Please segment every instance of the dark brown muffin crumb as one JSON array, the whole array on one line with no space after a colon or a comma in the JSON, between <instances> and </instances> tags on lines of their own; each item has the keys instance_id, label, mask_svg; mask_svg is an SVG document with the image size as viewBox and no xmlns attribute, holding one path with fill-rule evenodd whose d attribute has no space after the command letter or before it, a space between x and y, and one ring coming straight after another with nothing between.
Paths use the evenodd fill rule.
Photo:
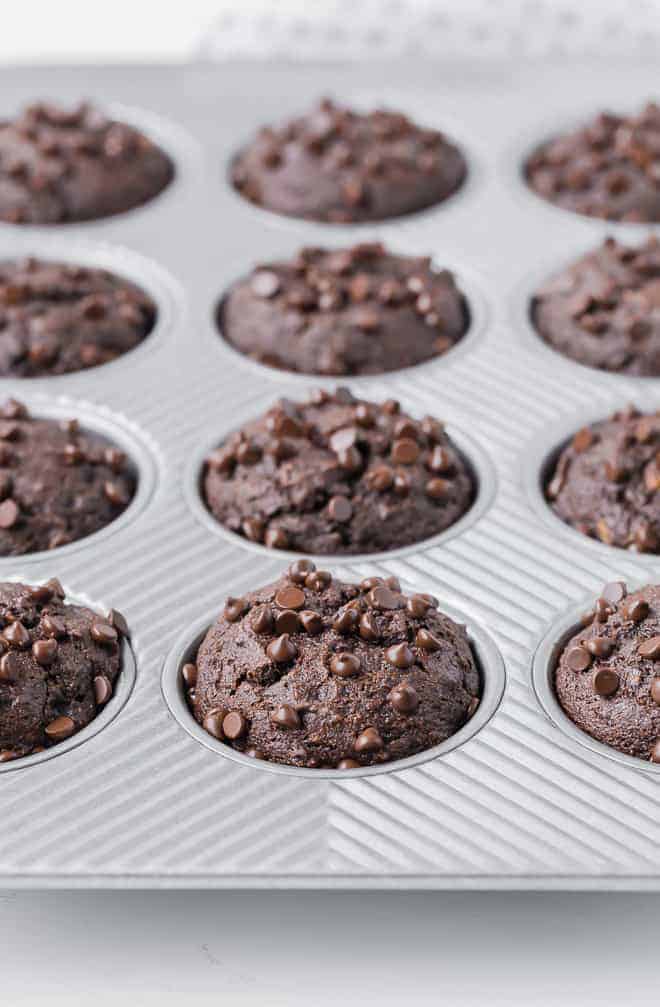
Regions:
<instances>
[{"instance_id":1,"label":"dark brown muffin crumb","mask_svg":"<svg viewBox=\"0 0 660 1007\"><path fill-rule=\"evenodd\" d=\"M301 558L278 581L240 598L231 598L201 644L195 662L182 668L185 688L196 719L212 735L251 757L307 768L355 768L401 759L439 744L455 733L473 715L479 703L480 679L465 629L437 610L437 600L428 594L404 595L396 578L369 577L358 585L340 582Z\"/></svg>"},{"instance_id":2,"label":"dark brown muffin crumb","mask_svg":"<svg viewBox=\"0 0 660 1007\"><path fill-rule=\"evenodd\" d=\"M329 375L376 374L416 365L446 352L458 342L467 329L469 318L466 302L450 272L433 270L430 258L412 258L390 253L380 244L362 244L343 250L303 248L293 260L258 265L250 275L233 286L221 306L220 321L223 336L241 352L262 363L292 371Z\"/></svg>"},{"instance_id":3,"label":"dark brown muffin crumb","mask_svg":"<svg viewBox=\"0 0 660 1007\"><path fill-rule=\"evenodd\" d=\"M614 582L607 585L592 611L584 617L585 625L566 645L561 655L555 677L556 692L563 709L579 728L597 740L623 753L660 764L660 586L647 586L629 595L623 582Z\"/></svg>"},{"instance_id":4,"label":"dark brown muffin crumb","mask_svg":"<svg viewBox=\"0 0 660 1007\"><path fill-rule=\"evenodd\" d=\"M554 512L564 521L582 533L606 544L639 552L658 553L660 549L660 413L643 415L631 406L615 414L610 418L579 430L561 453L546 485L546 492Z\"/></svg>"},{"instance_id":5,"label":"dark brown muffin crumb","mask_svg":"<svg viewBox=\"0 0 660 1007\"><path fill-rule=\"evenodd\" d=\"M76 420L59 421L31 417L25 407L15 400L9 400L0 409L0 556L13 556L53 549L85 537L111 523L127 508L135 493L136 481L129 462L123 452L99 436L81 431Z\"/></svg>"},{"instance_id":6,"label":"dark brown muffin crumb","mask_svg":"<svg viewBox=\"0 0 660 1007\"><path fill-rule=\"evenodd\" d=\"M121 640L126 624L118 612L104 617L85 607L65 603L65 594L58 580L52 579L45 584L34 587L19 583L0 583L0 762L7 762L42 750L65 740L89 724L112 697L121 668Z\"/></svg>"},{"instance_id":7,"label":"dark brown muffin crumb","mask_svg":"<svg viewBox=\"0 0 660 1007\"><path fill-rule=\"evenodd\" d=\"M31 377L62 374L81 370L109 362L131 350L147 336L155 323L156 309L152 300L136 286L104 270L28 258L24 260L0 263L0 376Z\"/></svg>"},{"instance_id":8,"label":"dark brown muffin crumb","mask_svg":"<svg viewBox=\"0 0 660 1007\"><path fill-rule=\"evenodd\" d=\"M660 106L650 102L638 115L622 116L603 112L587 125L541 145L526 163L525 172L529 185L540 195L554 204L577 213L615 221L646 222L660 222Z\"/></svg>"},{"instance_id":9,"label":"dark brown muffin crumb","mask_svg":"<svg viewBox=\"0 0 660 1007\"><path fill-rule=\"evenodd\" d=\"M467 464L438 421L429 416L418 422L403 413L395 400L377 404L354 398L347 389L339 389L333 394L320 390L303 404L281 399L271 410L232 435L207 458L203 479L203 495L213 516L232 531L269 547L316 554L365 553L396 548L428 538L455 523L471 507L476 489Z\"/></svg>"},{"instance_id":10,"label":"dark brown muffin crumb","mask_svg":"<svg viewBox=\"0 0 660 1007\"><path fill-rule=\"evenodd\" d=\"M359 113L325 99L310 112L283 125L263 128L256 137L236 158L231 173L233 184L245 198L269 210L296 217L338 223L378 220L409 213L442 202L460 187L468 173L462 153L438 131L419 127L402 114L386 110Z\"/></svg>"},{"instance_id":11,"label":"dark brown muffin crumb","mask_svg":"<svg viewBox=\"0 0 660 1007\"><path fill-rule=\"evenodd\" d=\"M660 243L654 235L639 247L626 246L611 238L544 284L533 299L532 316L535 326L547 342L567 356L591 367L638 376L660 376Z\"/></svg>"},{"instance_id":12,"label":"dark brown muffin crumb","mask_svg":"<svg viewBox=\"0 0 660 1007\"><path fill-rule=\"evenodd\" d=\"M102 218L132 209L145 203L157 195L171 182L174 172L170 158L148 138L131 126L110 119L86 102L71 110L47 103L29 105L17 118L0 123L0 219L15 224L53 224Z\"/></svg>"}]
</instances>

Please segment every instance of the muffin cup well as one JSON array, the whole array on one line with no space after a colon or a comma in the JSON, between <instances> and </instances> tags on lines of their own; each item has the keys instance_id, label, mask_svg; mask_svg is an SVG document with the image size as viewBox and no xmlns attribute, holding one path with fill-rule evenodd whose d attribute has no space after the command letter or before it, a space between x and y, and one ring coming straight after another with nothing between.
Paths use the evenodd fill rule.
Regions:
<instances>
[{"instance_id":1,"label":"muffin cup well","mask_svg":"<svg viewBox=\"0 0 660 1007\"><path fill-rule=\"evenodd\" d=\"M121 648L122 658L121 669L116 681L112 697L88 725L65 740L34 754L0 763L0 774L16 771L39 765L76 748L91 739L108 726L117 717L128 701L134 688L137 675L136 659L130 641L122 636ZM69 591L65 584L66 603L85 606L93 611L101 613L109 610L109 605L96 602L75 591ZM14 575L3 578L11 582L32 583L29 575ZM18 557L17 562L21 561L24 557Z\"/></svg>"},{"instance_id":2,"label":"muffin cup well","mask_svg":"<svg viewBox=\"0 0 660 1007\"><path fill-rule=\"evenodd\" d=\"M8 233L0 229L0 262L32 257L50 262L103 270L138 287L152 299L156 310L154 325L147 335L132 349L109 362L92 367L56 375L45 375L32 377L0 376L0 393L5 382L32 388L42 388L44 392L60 383L90 382L117 372L122 368L133 367L148 353L158 348L179 329L184 310L184 295L179 285L169 273L153 260L120 245L69 238L51 231L36 236L31 228L25 233Z\"/></svg>"},{"instance_id":3,"label":"muffin cup well","mask_svg":"<svg viewBox=\"0 0 660 1007\"><path fill-rule=\"evenodd\" d=\"M315 780L331 780L335 782L378 775L413 768L431 760L447 755L476 736L495 714L503 697L506 681L505 665L499 650L489 633L473 620L440 599L439 610L456 621L465 623L469 641L480 674L481 692L480 702L474 715L454 734L441 744L408 757L379 765L346 770L303 768L251 758L216 739L197 722L188 706L181 671L184 664L195 661L198 649L212 623L208 617L201 619L179 635L166 659L162 672L161 685L164 700L171 714L183 729L196 741L212 751L244 766L273 773Z\"/></svg>"},{"instance_id":4,"label":"muffin cup well","mask_svg":"<svg viewBox=\"0 0 660 1007\"><path fill-rule=\"evenodd\" d=\"M593 602L592 595L580 605L572 606L552 623L542 638L534 654L532 664L532 687L542 710L551 721L567 738L593 753L638 771L653 775L660 781L660 765L623 753L612 747L595 739L576 725L564 711L556 695L554 679L558 661L567 642L584 627L580 618Z\"/></svg>"},{"instance_id":5,"label":"muffin cup well","mask_svg":"<svg viewBox=\"0 0 660 1007\"><path fill-rule=\"evenodd\" d=\"M89 535L53 549L38 551L17 556L0 556L0 577L3 569L44 561L55 562L81 549L98 544L123 529L140 515L151 499L158 481L158 468L154 455L159 453L158 448L136 424L104 407L91 404L64 396L53 399L34 395L23 396L19 390L15 392L34 418L59 421L76 418L79 422L81 432L97 436L123 451L136 479L136 491L129 505L110 523Z\"/></svg>"},{"instance_id":6,"label":"muffin cup well","mask_svg":"<svg viewBox=\"0 0 660 1007\"><path fill-rule=\"evenodd\" d=\"M205 460L213 449L217 447L229 434L253 417L247 417L220 437L216 436L202 444L191 456L184 472L183 483L184 496L195 518L202 523L207 530L222 537L232 544L263 556L293 560L298 559L303 555L321 565L369 562L409 555L414 552L422 552L434 546L442 544L461 534L477 522L488 510L494 498L496 490L496 473L489 456L476 441L451 423L446 424L447 433L457 449L472 477L475 493L471 506L459 519L443 531L418 542L384 551L358 554L316 554L269 548L259 543L255 543L225 527L216 519L208 508L203 497L203 481Z\"/></svg>"}]
</instances>

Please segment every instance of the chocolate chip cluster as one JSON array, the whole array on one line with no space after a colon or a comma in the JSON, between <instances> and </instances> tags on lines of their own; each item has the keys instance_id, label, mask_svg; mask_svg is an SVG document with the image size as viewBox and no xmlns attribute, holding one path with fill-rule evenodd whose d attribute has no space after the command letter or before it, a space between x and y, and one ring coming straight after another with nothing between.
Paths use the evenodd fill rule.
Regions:
<instances>
[{"instance_id":1,"label":"chocolate chip cluster","mask_svg":"<svg viewBox=\"0 0 660 1007\"><path fill-rule=\"evenodd\" d=\"M636 222L660 222L660 106L651 102L637 115L623 116L604 112L584 127L543 144L528 160L525 171L528 182L539 194L554 203L581 214L612 220Z\"/></svg>"},{"instance_id":2,"label":"chocolate chip cluster","mask_svg":"<svg viewBox=\"0 0 660 1007\"><path fill-rule=\"evenodd\" d=\"M459 188L466 175L466 165L460 151L437 130L421 128L401 113L380 109L362 114L325 98L310 112L283 125L263 127L249 146L239 153L232 167L232 183L246 199L274 211L294 216L337 223L381 219L414 211L441 201Z\"/></svg>"},{"instance_id":3,"label":"chocolate chip cluster","mask_svg":"<svg viewBox=\"0 0 660 1007\"><path fill-rule=\"evenodd\" d=\"M628 246L610 238L547 282L535 295L532 305L532 316L537 329L548 342L567 356L593 367L638 376L660 376L660 242L653 236L639 246Z\"/></svg>"},{"instance_id":4,"label":"chocolate chip cluster","mask_svg":"<svg viewBox=\"0 0 660 1007\"><path fill-rule=\"evenodd\" d=\"M579 430L560 454L547 483L546 492L554 513L581 532L606 544L639 552L656 553L660 548L660 413L643 414L631 406L609 418Z\"/></svg>"},{"instance_id":5,"label":"chocolate chip cluster","mask_svg":"<svg viewBox=\"0 0 660 1007\"><path fill-rule=\"evenodd\" d=\"M624 582L613 582L605 586L591 611L585 614L582 629L565 645L555 675L555 685L558 698L567 715L583 730L598 740L622 752L660 764L660 614L660 586L648 586L629 594Z\"/></svg>"},{"instance_id":6,"label":"chocolate chip cluster","mask_svg":"<svg viewBox=\"0 0 660 1007\"><path fill-rule=\"evenodd\" d=\"M135 478L128 459L122 451L98 436L81 430L77 420L58 421L31 417L26 406L11 398L0 407L0 555L15 555L56 548L88 535L114 520L129 504L135 492Z\"/></svg>"},{"instance_id":7,"label":"chocolate chip cluster","mask_svg":"<svg viewBox=\"0 0 660 1007\"><path fill-rule=\"evenodd\" d=\"M458 519L471 505L475 490L469 467L438 421L429 416L417 422L401 411L398 401L390 400L377 404L357 399L346 389L337 389L333 395L321 389L304 404L282 399L263 416L232 435L207 458L203 482L204 496L212 514L231 530L268 547L320 554L372 552L409 544L442 531Z\"/></svg>"},{"instance_id":8,"label":"chocolate chip cluster","mask_svg":"<svg viewBox=\"0 0 660 1007\"><path fill-rule=\"evenodd\" d=\"M133 348L147 336L155 323L156 309L152 299L132 284L104 270L30 258L0 263L0 376L31 377L68 373L110 362Z\"/></svg>"},{"instance_id":9,"label":"chocolate chip cluster","mask_svg":"<svg viewBox=\"0 0 660 1007\"><path fill-rule=\"evenodd\" d=\"M293 260L259 265L249 277L234 285L221 306L219 320L224 337L240 351L265 364L303 373L334 374L375 374L412 366L446 352L465 334L469 318L467 305L450 272L433 270L430 258L413 258L393 254L377 243L365 243L339 250L303 248Z\"/></svg>"},{"instance_id":10,"label":"chocolate chip cluster","mask_svg":"<svg viewBox=\"0 0 660 1007\"><path fill-rule=\"evenodd\" d=\"M111 611L106 618L84 607L65 603L65 593L58 579L52 579L43 585L33 586L17 583L0 583L0 762L5 762L40 751L66 739L86 726L111 699L121 667L120 639L128 634L126 623L120 612Z\"/></svg>"},{"instance_id":11,"label":"chocolate chip cluster","mask_svg":"<svg viewBox=\"0 0 660 1007\"><path fill-rule=\"evenodd\" d=\"M30 223L47 224L98 218L131 209L158 194L173 178L173 167L168 157L151 140L129 125L111 120L88 103L69 110L47 103L37 103L29 106L16 118L0 123L0 219L17 224Z\"/></svg>"},{"instance_id":12,"label":"chocolate chip cluster","mask_svg":"<svg viewBox=\"0 0 660 1007\"><path fill-rule=\"evenodd\" d=\"M462 726L478 707L480 690L479 676L464 628L438 611L437 600L428 594L404 595L396 578L368 577L358 585L342 583L304 558L293 563L281 580L240 598L230 598L200 647L194 664L185 664L182 675L191 709L206 731L250 756L310 768L353 768L398 759L439 744Z\"/></svg>"}]
</instances>

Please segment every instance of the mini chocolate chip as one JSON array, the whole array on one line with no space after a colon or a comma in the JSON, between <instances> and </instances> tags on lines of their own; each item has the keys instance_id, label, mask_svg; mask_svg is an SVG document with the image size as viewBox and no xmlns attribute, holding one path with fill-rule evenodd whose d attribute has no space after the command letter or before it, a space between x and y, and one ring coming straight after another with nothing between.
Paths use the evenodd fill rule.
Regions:
<instances>
[{"instance_id":1,"label":"mini chocolate chip","mask_svg":"<svg viewBox=\"0 0 660 1007\"><path fill-rule=\"evenodd\" d=\"M275 633L279 635L286 634L292 634L300 631L300 622L298 614L292 610L283 610L275 614Z\"/></svg>"},{"instance_id":2,"label":"mini chocolate chip","mask_svg":"<svg viewBox=\"0 0 660 1007\"><path fill-rule=\"evenodd\" d=\"M614 581L605 585L601 593L601 598L605 600L608 604L615 606L625 598L627 593L627 587L625 583L620 581Z\"/></svg>"},{"instance_id":3,"label":"mini chocolate chip","mask_svg":"<svg viewBox=\"0 0 660 1007\"><path fill-rule=\"evenodd\" d=\"M267 654L270 660L277 664L284 664L294 660L298 652L296 647L290 639L288 634L282 634L270 643L267 648Z\"/></svg>"},{"instance_id":4,"label":"mini chocolate chip","mask_svg":"<svg viewBox=\"0 0 660 1007\"><path fill-rule=\"evenodd\" d=\"M54 660L58 650L58 645L56 639L50 638L48 639L35 641L32 646L32 652L35 659L41 666L49 666Z\"/></svg>"},{"instance_id":5,"label":"mini chocolate chip","mask_svg":"<svg viewBox=\"0 0 660 1007\"><path fill-rule=\"evenodd\" d=\"M75 731L75 724L72 718L68 716L60 716L48 724L44 729L47 737L52 741L59 742L71 736Z\"/></svg>"},{"instance_id":6,"label":"mini chocolate chip","mask_svg":"<svg viewBox=\"0 0 660 1007\"><path fill-rule=\"evenodd\" d=\"M210 734L217 739L221 740L224 736L222 726L225 715L225 711L219 710L214 710L205 715L202 722L203 728Z\"/></svg>"},{"instance_id":7,"label":"mini chocolate chip","mask_svg":"<svg viewBox=\"0 0 660 1007\"><path fill-rule=\"evenodd\" d=\"M651 698L655 704L660 705L660 677L656 677L651 684Z\"/></svg>"},{"instance_id":8,"label":"mini chocolate chip","mask_svg":"<svg viewBox=\"0 0 660 1007\"><path fill-rule=\"evenodd\" d=\"M384 584L377 586L370 591L367 596L367 601L371 607L381 610L396 610L404 607L405 603L400 594L396 593Z\"/></svg>"},{"instance_id":9,"label":"mini chocolate chip","mask_svg":"<svg viewBox=\"0 0 660 1007\"><path fill-rule=\"evenodd\" d=\"M342 523L349 521L352 516L353 512L352 506L349 500L343 496L338 495L331 498L328 505L329 516L335 521Z\"/></svg>"},{"instance_id":10,"label":"mini chocolate chip","mask_svg":"<svg viewBox=\"0 0 660 1007\"><path fill-rule=\"evenodd\" d=\"M264 754L258 749L253 747L248 747L244 752L245 755L258 760L264 760L265 758Z\"/></svg>"},{"instance_id":11,"label":"mini chocolate chip","mask_svg":"<svg viewBox=\"0 0 660 1007\"><path fill-rule=\"evenodd\" d=\"M315 572L316 568L314 563L308 559L300 559L290 565L287 572L289 577L294 583L303 584L309 573Z\"/></svg>"},{"instance_id":12,"label":"mini chocolate chip","mask_svg":"<svg viewBox=\"0 0 660 1007\"><path fill-rule=\"evenodd\" d=\"M28 632L22 622L17 620L4 629L2 635L8 645L21 649L28 647L30 643L30 637Z\"/></svg>"},{"instance_id":13,"label":"mini chocolate chip","mask_svg":"<svg viewBox=\"0 0 660 1007\"><path fill-rule=\"evenodd\" d=\"M384 742L376 728L372 727L367 727L356 738L354 744L354 750L358 753L368 753L382 750L384 746Z\"/></svg>"},{"instance_id":14,"label":"mini chocolate chip","mask_svg":"<svg viewBox=\"0 0 660 1007\"><path fill-rule=\"evenodd\" d=\"M110 609L107 615L107 619L110 624L114 626L118 633L126 638L130 638L130 630L127 622L122 613L115 609Z\"/></svg>"},{"instance_id":15,"label":"mini chocolate chip","mask_svg":"<svg viewBox=\"0 0 660 1007\"><path fill-rule=\"evenodd\" d=\"M391 468L385 465L380 465L369 471L366 476L369 487L377 492L384 492L392 486L394 479L394 474Z\"/></svg>"},{"instance_id":16,"label":"mini chocolate chip","mask_svg":"<svg viewBox=\"0 0 660 1007\"><path fill-rule=\"evenodd\" d=\"M640 643L638 648L638 652L641 657L656 660L660 659L660 636L654 636Z\"/></svg>"},{"instance_id":17,"label":"mini chocolate chip","mask_svg":"<svg viewBox=\"0 0 660 1007\"><path fill-rule=\"evenodd\" d=\"M639 623L645 619L649 612L649 605L645 600L638 598L629 601L625 606L623 612L623 617L635 623Z\"/></svg>"},{"instance_id":18,"label":"mini chocolate chip","mask_svg":"<svg viewBox=\"0 0 660 1007\"><path fill-rule=\"evenodd\" d=\"M98 706L103 706L108 702L112 695L112 684L106 675L96 675L93 681L93 685L96 704Z\"/></svg>"},{"instance_id":19,"label":"mini chocolate chip","mask_svg":"<svg viewBox=\"0 0 660 1007\"><path fill-rule=\"evenodd\" d=\"M614 670L607 668L600 668L593 672L592 681L592 685L595 692L602 697L608 697L614 694L617 690L619 686L619 676Z\"/></svg>"},{"instance_id":20,"label":"mini chocolate chip","mask_svg":"<svg viewBox=\"0 0 660 1007\"><path fill-rule=\"evenodd\" d=\"M250 541L260 543L262 540L265 526L264 521L258 518L251 517L243 520L241 524L241 529L246 538Z\"/></svg>"},{"instance_id":21,"label":"mini chocolate chip","mask_svg":"<svg viewBox=\"0 0 660 1007\"><path fill-rule=\"evenodd\" d=\"M248 606L246 600L240 597L227 597L223 611L223 615L226 620L231 623L237 622L247 610Z\"/></svg>"},{"instance_id":22,"label":"mini chocolate chip","mask_svg":"<svg viewBox=\"0 0 660 1007\"><path fill-rule=\"evenodd\" d=\"M225 715L222 725L223 732L226 738L233 741L240 739L247 733L249 726L248 722L244 715L237 711L232 711Z\"/></svg>"},{"instance_id":23,"label":"mini chocolate chip","mask_svg":"<svg viewBox=\"0 0 660 1007\"><path fill-rule=\"evenodd\" d=\"M441 446L436 446L433 450L427 462L427 467L433 472L437 474L445 474L450 471L453 465L452 456L446 448Z\"/></svg>"},{"instance_id":24,"label":"mini chocolate chip","mask_svg":"<svg viewBox=\"0 0 660 1007\"><path fill-rule=\"evenodd\" d=\"M300 621L304 629L308 634L313 636L321 633L323 629L323 621L321 616L316 612L309 610L307 610L300 613Z\"/></svg>"},{"instance_id":25,"label":"mini chocolate chip","mask_svg":"<svg viewBox=\"0 0 660 1007\"><path fill-rule=\"evenodd\" d=\"M270 718L273 723L277 726L289 729L296 729L301 727L301 721L298 713L290 704L282 704L273 711Z\"/></svg>"},{"instance_id":26,"label":"mini chocolate chip","mask_svg":"<svg viewBox=\"0 0 660 1007\"><path fill-rule=\"evenodd\" d=\"M406 643L401 643L389 647L384 654L389 663L400 669L409 668L415 663L415 657L413 653Z\"/></svg>"},{"instance_id":27,"label":"mini chocolate chip","mask_svg":"<svg viewBox=\"0 0 660 1007\"><path fill-rule=\"evenodd\" d=\"M415 645L428 652L434 652L440 649L441 645L440 641L431 633L426 629L423 628L418 630L415 639Z\"/></svg>"},{"instance_id":28,"label":"mini chocolate chip","mask_svg":"<svg viewBox=\"0 0 660 1007\"><path fill-rule=\"evenodd\" d=\"M195 687L197 680L198 671L197 670L197 666L193 663L185 663L182 669L182 677L186 687L190 689Z\"/></svg>"},{"instance_id":29,"label":"mini chocolate chip","mask_svg":"<svg viewBox=\"0 0 660 1007\"><path fill-rule=\"evenodd\" d=\"M342 677L350 677L358 674L361 666L360 658L350 653L342 652L333 656L330 663L330 669L333 674Z\"/></svg>"},{"instance_id":30,"label":"mini chocolate chip","mask_svg":"<svg viewBox=\"0 0 660 1007\"><path fill-rule=\"evenodd\" d=\"M257 609L253 615L251 623L253 630L258 634L271 634L274 629L274 620L272 612L268 606L265 605Z\"/></svg>"},{"instance_id":31,"label":"mini chocolate chip","mask_svg":"<svg viewBox=\"0 0 660 1007\"><path fill-rule=\"evenodd\" d=\"M444 479L440 478L432 478L425 485L425 492L428 497L434 500L440 500L446 498L451 488L451 483Z\"/></svg>"},{"instance_id":32,"label":"mini chocolate chip","mask_svg":"<svg viewBox=\"0 0 660 1007\"><path fill-rule=\"evenodd\" d=\"M359 620L359 613L353 608L346 607L344 610L337 614L332 623L332 628L338 633L342 635L347 635L356 630Z\"/></svg>"},{"instance_id":33,"label":"mini chocolate chip","mask_svg":"<svg viewBox=\"0 0 660 1007\"><path fill-rule=\"evenodd\" d=\"M400 411L400 404L397 400L393 399L388 399L383 402L382 407L383 412L389 415L397 415Z\"/></svg>"},{"instance_id":34,"label":"mini chocolate chip","mask_svg":"<svg viewBox=\"0 0 660 1007\"><path fill-rule=\"evenodd\" d=\"M19 672L19 661L17 655L11 651L5 654L0 659L0 681L10 683L17 681Z\"/></svg>"},{"instance_id":35,"label":"mini chocolate chip","mask_svg":"<svg viewBox=\"0 0 660 1007\"><path fill-rule=\"evenodd\" d=\"M279 608L291 610L299 610L304 606L305 600L305 594L300 588L293 586L286 586L278 590L275 596L275 602Z\"/></svg>"},{"instance_id":36,"label":"mini chocolate chip","mask_svg":"<svg viewBox=\"0 0 660 1007\"><path fill-rule=\"evenodd\" d=\"M61 618L53 615L47 614L43 618L40 624L40 628L46 635L57 639L65 636L67 632L66 625Z\"/></svg>"},{"instance_id":37,"label":"mini chocolate chip","mask_svg":"<svg viewBox=\"0 0 660 1007\"><path fill-rule=\"evenodd\" d=\"M123 507L127 505L129 501L129 497L124 487L119 483L111 481L106 481L103 488L105 496L112 505L118 507Z\"/></svg>"},{"instance_id":38,"label":"mini chocolate chip","mask_svg":"<svg viewBox=\"0 0 660 1007\"><path fill-rule=\"evenodd\" d=\"M285 530L281 528L269 528L265 534L264 541L266 546L270 548L281 549L286 549L289 544L289 538Z\"/></svg>"},{"instance_id":39,"label":"mini chocolate chip","mask_svg":"<svg viewBox=\"0 0 660 1007\"><path fill-rule=\"evenodd\" d=\"M49 585L45 584L41 585L31 586L26 589L27 596L38 605L43 605L52 599L53 595L53 590Z\"/></svg>"},{"instance_id":40,"label":"mini chocolate chip","mask_svg":"<svg viewBox=\"0 0 660 1007\"><path fill-rule=\"evenodd\" d=\"M594 608L594 612L593 619L600 623L605 623L614 612L616 610L603 599L599 597L596 601Z\"/></svg>"},{"instance_id":41,"label":"mini chocolate chip","mask_svg":"<svg viewBox=\"0 0 660 1007\"><path fill-rule=\"evenodd\" d=\"M367 641L372 642L378 641L381 636L374 615L368 611L361 616L359 624L359 634L361 638Z\"/></svg>"},{"instance_id":42,"label":"mini chocolate chip","mask_svg":"<svg viewBox=\"0 0 660 1007\"><path fill-rule=\"evenodd\" d=\"M592 444L594 440L594 434L589 428L585 427L577 432L572 439L571 446L576 453L582 453L588 449Z\"/></svg>"},{"instance_id":43,"label":"mini chocolate chip","mask_svg":"<svg viewBox=\"0 0 660 1007\"><path fill-rule=\"evenodd\" d=\"M91 624L90 634L93 640L102 645L107 646L112 646L117 643L118 637L117 631L108 622L97 620Z\"/></svg>"},{"instance_id":44,"label":"mini chocolate chip","mask_svg":"<svg viewBox=\"0 0 660 1007\"><path fill-rule=\"evenodd\" d=\"M394 688L389 694L388 699L393 708L398 712L404 714L409 714L415 711L419 704L419 697L417 692L413 686L408 683L402 683Z\"/></svg>"},{"instance_id":45,"label":"mini chocolate chip","mask_svg":"<svg viewBox=\"0 0 660 1007\"><path fill-rule=\"evenodd\" d=\"M336 768L339 770L344 770L356 768L360 768L360 764L355 760L348 758L344 758L337 763Z\"/></svg>"},{"instance_id":46,"label":"mini chocolate chip","mask_svg":"<svg viewBox=\"0 0 660 1007\"><path fill-rule=\"evenodd\" d=\"M614 648L614 642L606 637L594 637L584 642L584 645L591 654L598 658L608 657L612 652Z\"/></svg>"},{"instance_id":47,"label":"mini chocolate chip","mask_svg":"<svg viewBox=\"0 0 660 1007\"><path fill-rule=\"evenodd\" d=\"M249 441L242 441L237 447L235 452L236 462L245 465L252 465L257 463L262 457L262 452L259 446Z\"/></svg>"},{"instance_id":48,"label":"mini chocolate chip","mask_svg":"<svg viewBox=\"0 0 660 1007\"><path fill-rule=\"evenodd\" d=\"M431 606L427 598L422 595L416 594L407 599L406 605L406 609L409 615L414 618L419 619L424 617Z\"/></svg>"},{"instance_id":49,"label":"mini chocolate chip","mask_svg":"<svg viewBox=\"0 0 660 1007\"><path fill-rule=\"evenodd\" d=\"M281 284L278 276L274 272L266 270L260 270L253 275L250 282L251 291L258 297L263 298L271 298L277 294L281 288Z\"/></svg>"},{"instance_id":50,"label":"mini chocolate chip","mask_svg":"<svg viewBox=\"0 0 660 1007\"><path fill-rule=\"evenodd\" d=\"M419 457L420 449L416 441L410 438L402 438L392 443L391 454L391 458L396 464L407 465L411 465L415 463Z\"/></svg>"},{"instance_id":51,"label":"mini chocolate chip","mask_svg":"<svg viewBox=\"0 0 660 1007\"><path fill-rule=\"evenodd\" d=\"M363 460L359 450L355 446L336 452L337 461L340 468L349 473L357 473L363 468Z\"/></svg>"},{"instance_id":52,"label":"mini chocolate chip","mask_svg":"<svg viewBox=\"0 0 660 1007\"><path fill-rule=\"evenodd\" d=\"M656 740L656 741L651 751L650 759L651 763L660 764L660 738Z\"/></svg>"},{"instance_id":53,"label":"mini chocolate chip","mask_svg":"<svg viewBox=\"0 0 660 1007\"><path fill-rule=\"evenodd\" d=\"M593 658L591 653L583 646L575 645L568 650L566 656L566 663L571 670L578 672L583 671L590 667Z\"/></svg>"},{"instance_id":54,"label":"mini chocolate chip","mask_svg":"<svg viewBox=\"0 0 660 1007\"><path fill-rule=\"evenodd\" d=\"M323 592L328 588L332 581L332 575L327 571L319 570L311 573L306 577L305 584L307 588L316 592Z\"/></svg>"},{"instance_id":55,"label":"mini chocolate chip","mask_svg":"<svg viewBox=\"0 0 660 1007\"><path fill-rule=\"evenodd\" d=\"M15 500L11 498L7 498L0 503L0 529L9 529L15 526L19 517L19 508Z\"/></svg>"},{"instance_id":56,"label":"mini chocolate chip","mask_svg":"<svg viewBox=\"0 0 660 1007\"><path fill-rule=\"evenodd\" d=\"M355 421L362 427L367 429L374 426L375 420L372 408L368 403L362 402L356 406L354 413Z\"/></svg>"}]
</instances>

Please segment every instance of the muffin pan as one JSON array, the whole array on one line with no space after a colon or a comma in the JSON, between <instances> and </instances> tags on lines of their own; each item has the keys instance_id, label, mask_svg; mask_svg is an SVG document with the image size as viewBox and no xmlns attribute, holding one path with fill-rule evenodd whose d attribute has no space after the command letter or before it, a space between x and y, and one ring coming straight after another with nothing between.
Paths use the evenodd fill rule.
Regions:
<instances>
[{"instance_id":1,"label":"muffin pan","mask_svg":"<svg viewBox=\"0 0 660 1007\"><path fill-rule=\"evenodd\" d=\"M42 96L67 105L85 96L153 135L175 161L175 180L154 202L113 218L57 228L0 225L0 256L32 255L104 266L145 288L157 302L158 325L140 347L113 363L55 379L0 380L0 396L22 398L35 413L75 415L125 448L139 471L138 499L106 532L47 554L0 560L3 577L37 582L57 575L75 597L102 599L127 617L136 667L128 660L113 701L85 731L46 753L0 766L0 880L6 887L555 888L660 890L658 772L592 744L554 708L549 676L555 647L605 581L622 578L634 585L660 579L660 556L640 556L581 539L550 513L538 489L541 467L573 430L632 401L641 408L660 408L660 384L592 371L548 350L525 321L533 274L542 278L611 233L634 242L653 229L580 218L541 200L524 187L521 163L545 130L538 109L551 110L558 127L576 120L575 93L594 95L594 107L633 108L652 94L656 69L639 63L619 67L452 67L392 64L336 67L234 65L225 67L16 69L3 71L2 115ZM215 306L233 280L256 263L291 256L302 245L340 246L373 239L455 271L468 299L473 328L450 354L404 371L341 382L366 399L398 398L405 412L441 418L475 469L480 491L473 509L451 530L410 548L363 557L324 558L347 579L395 574L409 589L433 593L465 622L483 675L484 699L474 718L443 746L402 762L342 773L256 765L201 732L185 705L177 671L227 598L274 579L290 559L213 527L197 491L200 461L211 444L283 395L300 399L310 389L338 382L259 367L227 348L214 326ZM330 93L357 107L384 103L455 136L468 161L469 181L455 197L436 207L382 224L324 225L280 217L242 201L227 179L230 160L259 125L295 114L310 98Z\"/></svg>"}]
</instances>

